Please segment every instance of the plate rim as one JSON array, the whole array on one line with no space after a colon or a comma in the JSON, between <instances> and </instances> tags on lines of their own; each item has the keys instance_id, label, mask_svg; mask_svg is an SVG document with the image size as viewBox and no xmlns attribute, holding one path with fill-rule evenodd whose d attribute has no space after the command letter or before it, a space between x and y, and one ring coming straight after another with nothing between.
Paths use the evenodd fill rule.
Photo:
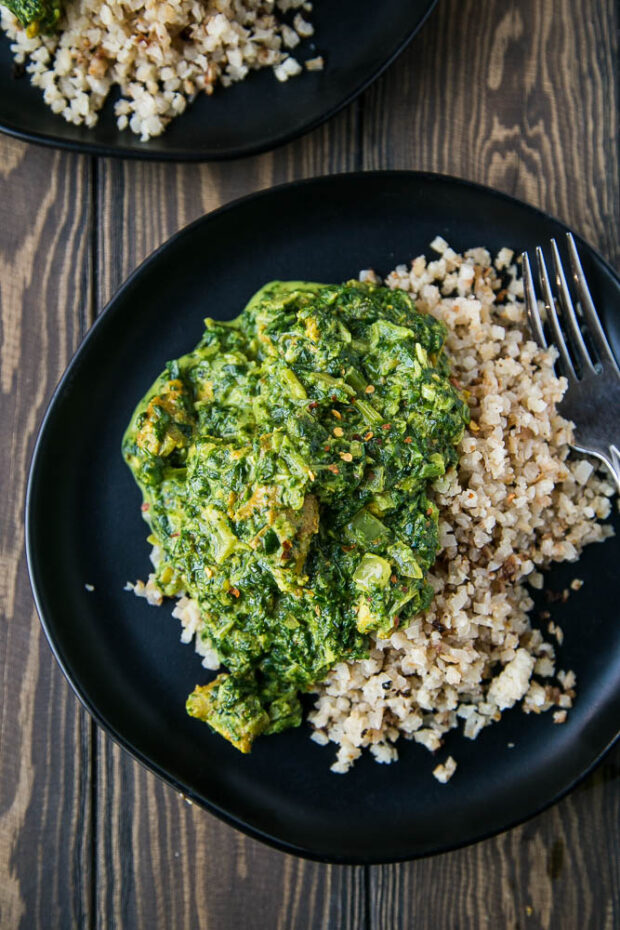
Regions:
<instances>
[{"instance_id":1,"label":"plate rim","mask_svg":"<svg viewBox=\"0 0 620 930\"><path fill-rule=\"evenodd\" d=\"M425 171L384 169L369 171L354 171L295 180L244 195L200 216L174 233L148 255L122 283L102 309L73 354L53 391L39 424L29 464L24 510L25 550L29 580L40 623L51 651L72 691L82 706L113 742L149 771L161 779L183 797L249 836L283 852L313 861L343 865L378 865L412 861L454 851L500 835L531 820L563 799L588 777L620 740L620 728L580 774L524 817L518 817L500 828L482 832L462 841L435 844L424 852L386 857L333 855L296 845L249 824L196 792L176 779L158 764L145 756L106 720L74 679L60 644L56 643L43 610L35 570L35 536L32 498L37 477L39 455L48 426L53 419L55 406L84 350L116 304L154 264L162 252L200 225L249 202L266 198L271 195L327 182L337 183L339 179L358 181L366 177L376 179L397 177L420 183L436 181L491 195L556 224L566 231L573 231L566 224L549 213L513 196L486 185L448 174ZM600 253L577 233L573 233L577 242L588 249L602 265L620 287L620 275Z\"/></svg>"},{"instance_id":2,"label":"plate rim","mask_svg":"<svg viewBox=\"0 0 620 930\"><path fill-rule=\"evenodd\" d=\"M18 140L39 146L99 157L136 161L184 163L223 162L259 155L279 148L315 130L352 103L379 78L400 56L426 23L437 5L438 0L425 0L427 6L422 16L383 63L345 97L316 118L303 123L295 129L280 134L260 143L224 149L204 149L198 152L164 152L135 150L123 144L113 145L86 141L81 142L34 130L25 130L0 119L0 132ZM0 38L9 38L0 33Z\"/></svg>"}]
</instances>

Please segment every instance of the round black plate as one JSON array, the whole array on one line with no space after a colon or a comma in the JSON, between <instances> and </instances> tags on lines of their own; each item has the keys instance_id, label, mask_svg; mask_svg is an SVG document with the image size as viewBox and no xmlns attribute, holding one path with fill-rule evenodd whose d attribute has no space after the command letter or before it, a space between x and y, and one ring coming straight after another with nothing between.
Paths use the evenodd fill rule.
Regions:
<instances>
[{"instance_id":1,"label":"round black plate","mask_svg":"<svg viewBox=\"0 0 620 930\"><path fill-rule=\"evenodd\" d=\"M533 717L514 709L472 743L455 732L448 736L442 758L450 751L459 761L458 771L448 786L441 786L430 774L437 762L424 747L400 740L400 762L384 767L366 756L344 777L329 772L335 749L312 743L308 726L258 741L251 755L244 756L184 712L185 697L196 683L209 680L192 648L179 644L180 627L167 605L156 610L122 589L127 579L145 578L149 566L139 493L120 455L121 436L136 403L167 361L191 349L201 335L203 316L232 318L263 283L274 278L343 281L370 265L382 273L424 251L438 232L460 250L479 244L530 249L565 230L560 223L523 204L487 189L441 176L396 172L343 175L290 185L248 197L203 218L179 233L147 260L118 293L86 337L55 394L42 427L32 465L27 502L27 545L31 578L41 619L55 655L80 699L97 720L129 752L185 794L247 832L287 850L322 859L351 862L378 862L420 856L468 843L520 822L558 798L600 758L616 736L620 714L620 625L617 607L618 542L588 547L578 565L554 568L549 583L557 591L577 575L585 580L584 589L550 610L566 632L558 666L576 670L579 696L565 726L554 725L550 714ZM620 281L596 253L579 243L597 306L616 309L620 304ZM620 345L620 314L606 319L616 350Z\"/></svg>"},{"instance_id":2,"label":"round black plate","mask_svg":"<svg viewBox=\"0 0 620 930\"><path fill-rule=\"evenodd\" d=\"M173 121L164 134L145 143L129 131L120 132L116 127L112 104L108 101L94 130L73 126L53 114L43 101L41 92L30 85L29 76L15 79L8 39L0 35L0 130L27 140L105 156L179 160L219 160L255 154L286 142L316 127L351 101L380 74L401 51L421 26L437 0L384 0L365 15L358 0L316 0L312 18L316 31L312 44L308 41L298 48L300 60L321 53L327 63L323 72L308 72L283 84L278 82L270 69L250 75L246 81L227 89L218 89L210 99L202 95L183 116Z\"/></svg>"}]
</instances>

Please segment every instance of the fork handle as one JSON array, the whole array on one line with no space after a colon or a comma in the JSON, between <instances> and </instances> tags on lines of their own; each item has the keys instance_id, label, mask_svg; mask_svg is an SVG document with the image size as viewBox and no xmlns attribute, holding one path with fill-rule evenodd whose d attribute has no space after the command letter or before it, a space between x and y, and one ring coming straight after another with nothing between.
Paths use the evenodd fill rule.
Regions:
<instances>
[{"instance_id":1,"label":"fork handle","mask_svg":"<svg viewBox=\"0 0 620 930\"><path fill-rule=\"evenodd\" d=\"M619 494L620 492L620 450L614 445L610 445L610 460L611 470L616 482L618 489Z\"/></svg>"}]
</instances>

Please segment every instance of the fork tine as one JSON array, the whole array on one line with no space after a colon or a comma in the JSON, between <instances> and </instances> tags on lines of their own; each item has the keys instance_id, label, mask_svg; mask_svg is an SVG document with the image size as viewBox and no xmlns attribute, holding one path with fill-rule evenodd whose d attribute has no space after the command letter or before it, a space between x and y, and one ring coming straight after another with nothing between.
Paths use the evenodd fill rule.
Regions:
<instances>
[{"instance_id":1,"label":"fork tine","mask_svg":"<svg viewBox=\"0 0 620 930\"><path fill-rule=\"evenodd\" d=\"M574 239L571 233L566 234L572 272L583 314L587 327L600 359L601 363L609 365L615 370L616 374L620 374L619 369L597 315L579 257Z\"/></svg>"},{"instance_id":2,"label":"fork tine","mask_svg":"<svg viewBox=\"0 0 620 930\"><path fill-rule=\"evenodd\" d=\"M555 239L551 239L552 256L558 293L563 317L568 324L573 338L573 346L582 367L588 369L592 375L596 373L582 335L578 320L567 284L566 279L557 244Z\"/></svg>"},{"instance_id":3,"label":"fork tine","mask_svg":"<svg viewBox=\"0 0 620 930\"><path fill-rule=\"evenodd\" d=\"M542 250L540 247L536 247L536 253L538 264L539 272L543 293L543 298L547 311L549 320L553 334L553 340L559 352L569 381L575 382L577 379L573 364L567 349L565 341L559 322L549 278Z\"/></svg>"},{"instance_id":4,"label":"fork tine","mask_svg":"<svg viewBox=\"0 0 620 930\"><path fill-rule=\"evenodd\" d=\"M529 257L526 251L522 255L524 283L524 291L526 311L531 331L534 339L541 348L547 348L547 343L544 334L537 301Z\"/></svg>"}]
</instances>

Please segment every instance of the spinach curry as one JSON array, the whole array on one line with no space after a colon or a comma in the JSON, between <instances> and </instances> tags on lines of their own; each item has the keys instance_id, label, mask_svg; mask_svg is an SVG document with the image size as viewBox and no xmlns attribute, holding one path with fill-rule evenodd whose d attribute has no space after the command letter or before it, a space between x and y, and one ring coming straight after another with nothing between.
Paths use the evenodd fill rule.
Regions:
<instances>
[{"instance_id":1,"label":"spinach curry","mask_svg":"<svg viewBox=\"0 0 620 930\"><path fill-rule=\"evenodd\" d=\"M257 735L278 732L301 722L300 693L308 691L339 661L367 656L370 632L384 637L429 605L434 591L425 579L438 550L438 512L427 494L428 484L456 460L456 446L470 417L467 406L449 379L443 324L417 311L406 292L353 282L341 286L278 281L261 288L238 318L229 323L208 319L196 350L169 364L138 406L123 441L123 454L144 496L142 510L163 557L156 568L156 584L167 597L184 593L198 601L202 624L199 634L228 670L190 694L186 709L246 753Z\"/></svg>"}]
</instances>

